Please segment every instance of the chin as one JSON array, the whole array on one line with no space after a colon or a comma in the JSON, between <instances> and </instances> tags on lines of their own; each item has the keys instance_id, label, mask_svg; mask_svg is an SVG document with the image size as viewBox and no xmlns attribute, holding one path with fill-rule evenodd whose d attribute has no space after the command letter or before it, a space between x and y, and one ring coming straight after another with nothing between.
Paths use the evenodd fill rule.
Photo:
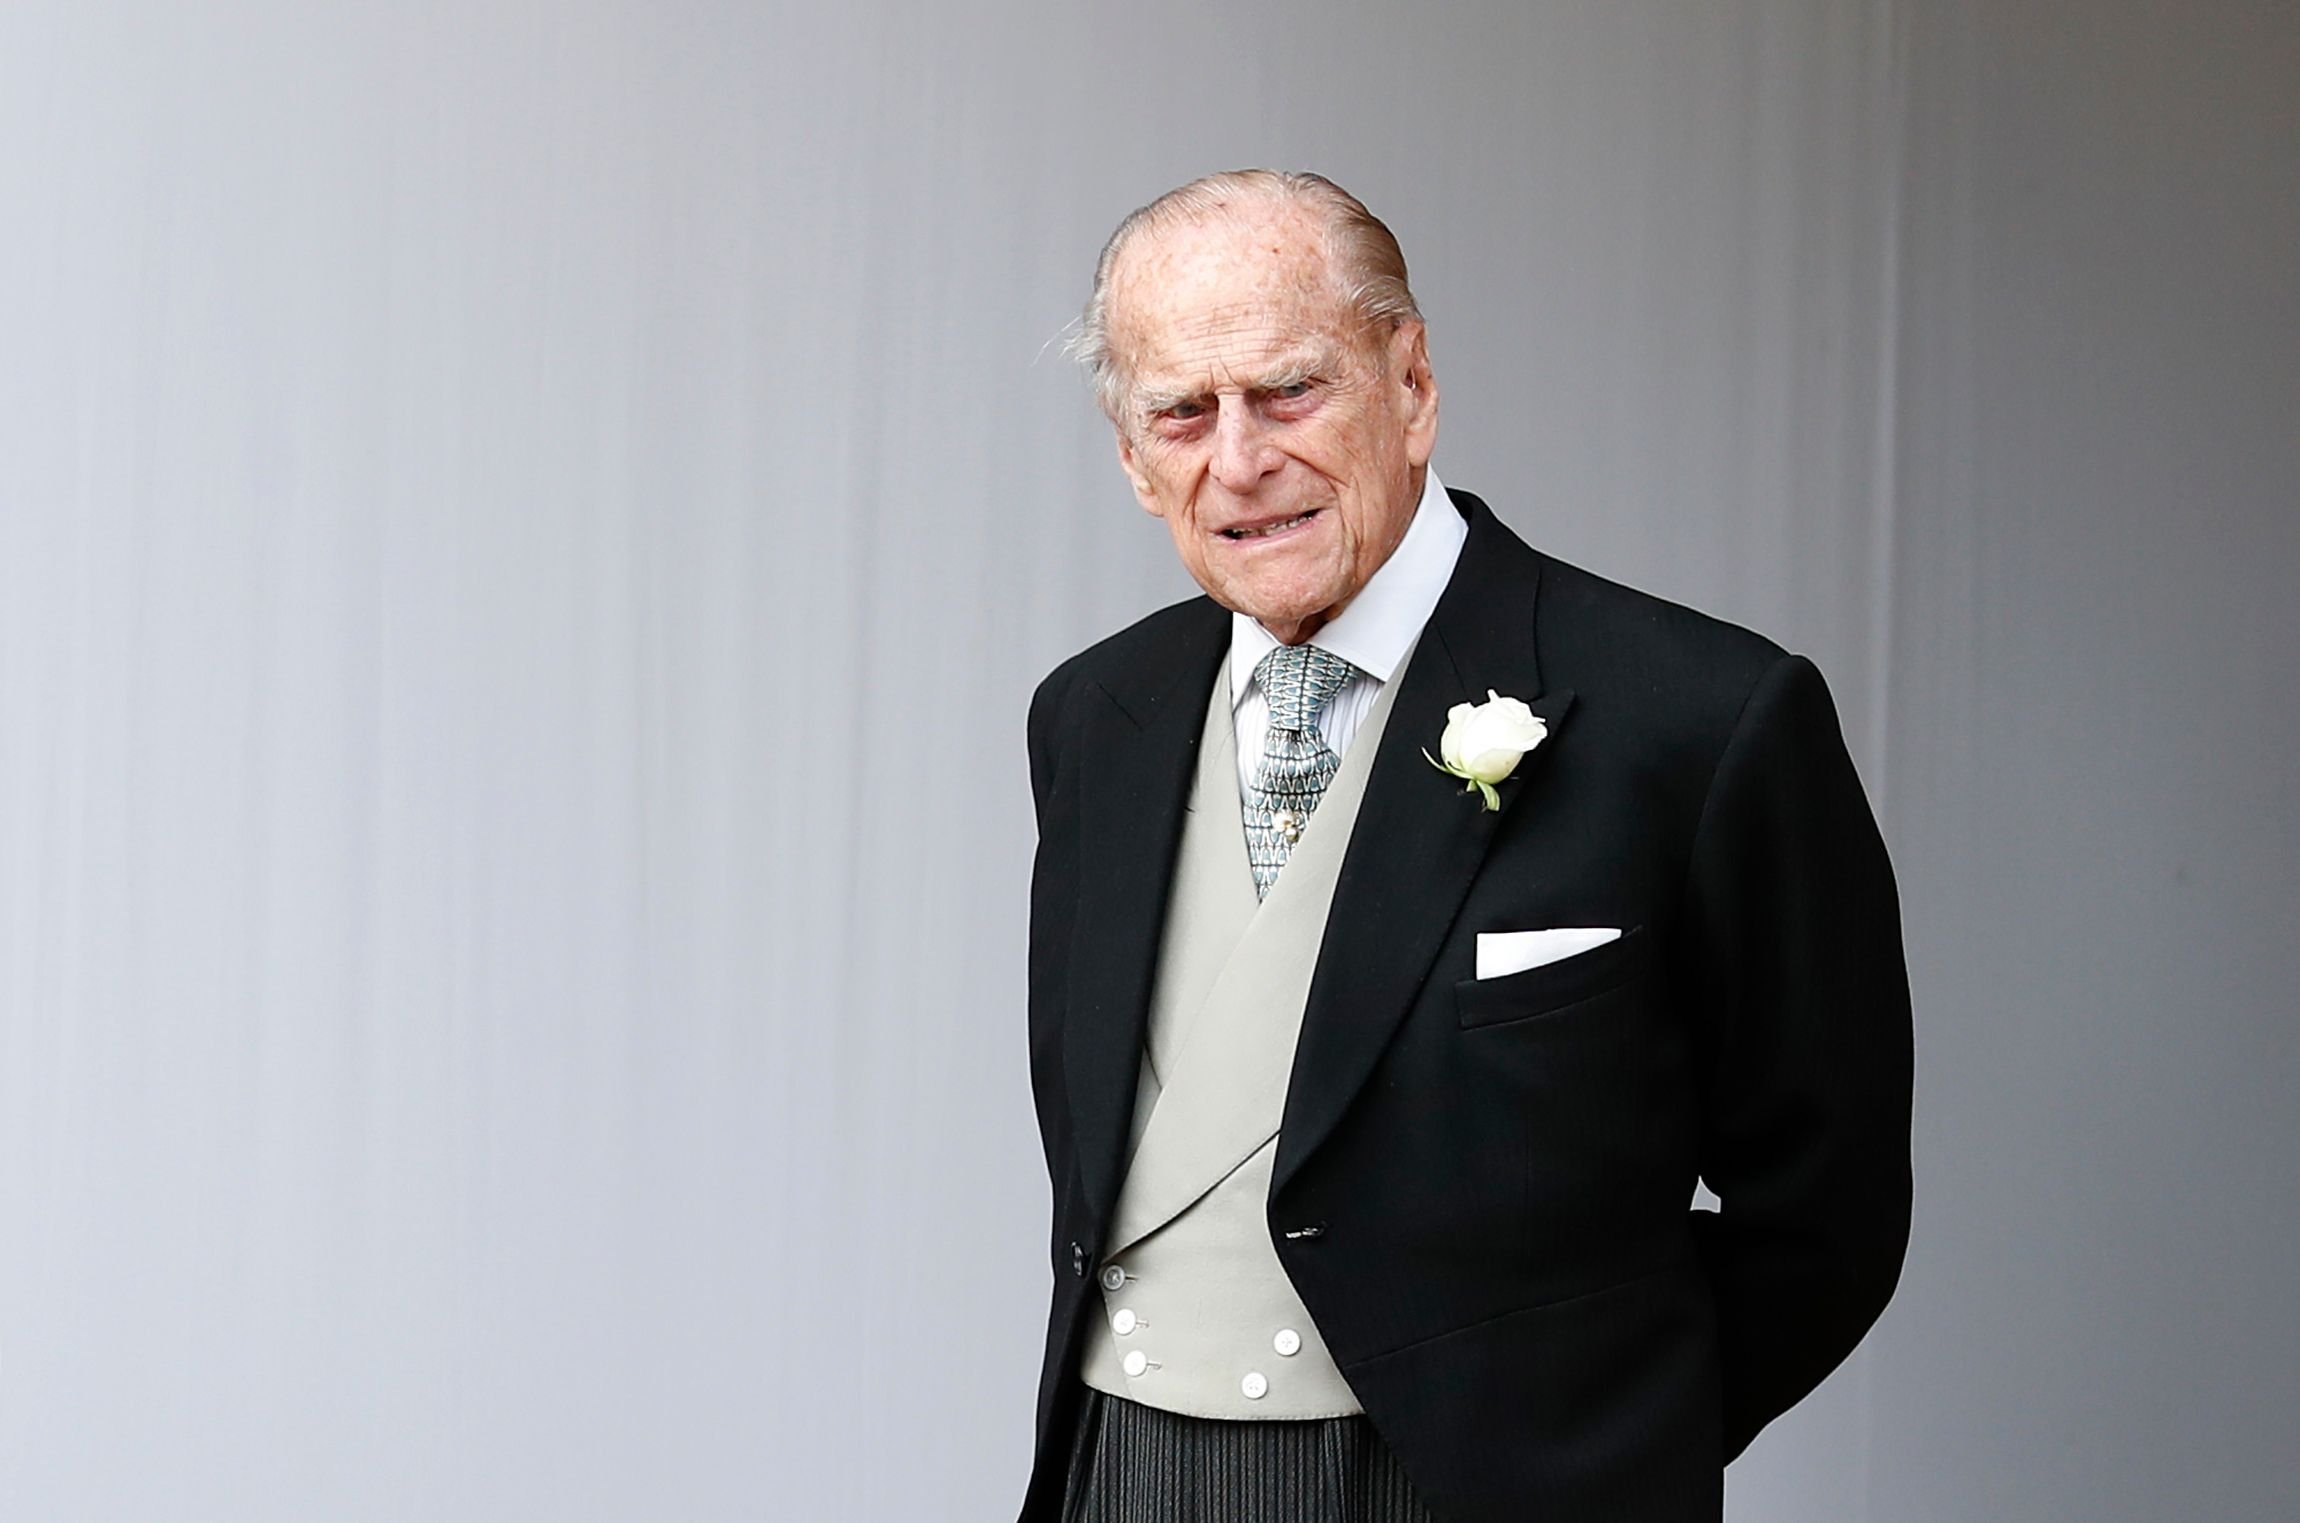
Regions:
<instances>
[{"instance_id":1,"label":"chin","mask_svg":"<svg viewBox=\"0 0 2300 1523\"><path fill-rule=\"evenodd\" d=\"M1229 605L1273 630L1310 621L1323 622L1323 613L1333 606L1333 600L1291 600L1280 602L1264 599L1238 601Z\"/></svg>"},{"instance_id":2,"label":"chin","mask_svg":"<svg viewBox=\"0 0 2300 1523\"><path fill-rule=\"evenodd\" d=\"M1312 616L1334 604L1340 597L1335 585L1339 579L1325 573L1327 568L1291 568L1265 567L1263 575L1231 578L1228 590L1235 596L1222 600L1264 622L1294 621Z\"/></svg>"}]
</instances>

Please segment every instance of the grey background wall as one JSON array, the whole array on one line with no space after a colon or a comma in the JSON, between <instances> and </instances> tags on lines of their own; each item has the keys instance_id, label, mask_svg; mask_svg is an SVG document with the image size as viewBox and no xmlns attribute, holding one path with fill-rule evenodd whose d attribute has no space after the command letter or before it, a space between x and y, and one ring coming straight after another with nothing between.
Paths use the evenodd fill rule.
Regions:
<instances>
[{"instance_id":1,"label":"grey background wall","mask_svg":"<svg viewBox=\"0 0 2300 1523\"><path fill-rule=\"evenodd\" d=\"M1168 183L1235 162L1322 167L1391 219L1414 262L1446 402L1439 468L1550 550L1764 629L1823 663L1902 869L1921 1044L1918 1231L1901 1297L1860 1354L1731 1472L1736 1519L2284 1519L2300 1508L2293 1004L2300 615L2300 15L2287 0L1702 0L1160 7L443 3L333 7L17 0L0 25L0 1517L49 1520L995 1518L1018 1497L1042 1293L1044 1202L1022 1073L1023 705L1036 676L1073 647L1186 590L1158 528L1133 509L1079 386L1050 352L1108 224Z\"/></svg>"}]
</instances>

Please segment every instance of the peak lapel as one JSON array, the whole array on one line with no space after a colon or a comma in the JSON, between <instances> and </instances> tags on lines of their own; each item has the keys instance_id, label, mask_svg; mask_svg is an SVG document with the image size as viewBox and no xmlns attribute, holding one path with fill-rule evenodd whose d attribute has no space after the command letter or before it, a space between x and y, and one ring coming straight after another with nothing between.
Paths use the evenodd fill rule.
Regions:
<instances>
[{"instance_id":1,"label":"peak lapel","mask_svg":"<svg viewBox=\"0 0 2300 1523\"><path fill-rule=\"evenodd\" d=\"M1415 999L1496 833L1529 791L1573 701L1571 691L1543 694L1534 642L1540 559L1472 498L1470 531L1455 572L1410 658L1375 761L1332 904L1297 1046L1273 1181L1273 1194L1331 1132ZM1502 808L1489 812L1479 794L1430 765L1450 707L1485 700L1489 689L1526 700L1549 725L1548 736L1498 788Z\"/></svg>"},{"instance_id":2,"label":"peak lapel","mask_svg":"<svg viewBox=\"0 0 2300 1523\"><path fill-rule=\"evenodd\" d=\"M1209 602L1203 618L1195 618L1149 663L1108 676L1088 701L1081 742L1079 899L1070 951L1064 1034L1065 1073L1082 1186L1097 1223L1106 1223L1115 1202L1143 1047L1152 980L1181 826L1212 682L1227 647L1228 616Z\"/></svg>"}]
</instances>

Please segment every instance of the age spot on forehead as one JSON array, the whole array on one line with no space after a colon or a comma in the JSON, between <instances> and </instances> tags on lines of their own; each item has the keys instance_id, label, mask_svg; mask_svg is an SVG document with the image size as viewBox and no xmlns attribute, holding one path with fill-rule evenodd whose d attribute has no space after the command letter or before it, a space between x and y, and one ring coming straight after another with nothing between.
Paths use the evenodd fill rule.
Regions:
<instances>
[{"instance_id":1,"label":"age spot on forehead","mask_svg":"<svg viewBox=\"0 0 2300 1523\"><path fill-rule=\"evenodd\" d=\"M1116 346L1141 373L1172 365L1232 367L1263 362L1299 341L1319 337L1342 338L1349 330L1344 299L1328 276L1329 255L1320 225L1297 209L1253 207L1148 232L1126 251L1113 277L1112 325Z\"/></svg>"},{"instance_id":2,"label":"age spot on forehead","mask_svg":"<svg viewBox=\"0 0 2300 1523\"><path fill-rule=\"evenodd\" d=\"M1142 232L1124 252L1119 273L1164 285L1186 280L1300 281L1323 276L1327 246L1320 224L1305 209L1286 206L1243 206L1227 208L1207 216Z\"/></svg>"}]
</instances>

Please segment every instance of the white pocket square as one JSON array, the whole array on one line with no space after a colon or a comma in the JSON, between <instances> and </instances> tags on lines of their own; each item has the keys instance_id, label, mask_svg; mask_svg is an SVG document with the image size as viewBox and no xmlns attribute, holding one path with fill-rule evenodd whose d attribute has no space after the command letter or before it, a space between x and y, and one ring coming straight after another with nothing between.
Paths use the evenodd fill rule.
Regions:
<instances>
[{"instance_id":1,"label":"white pocket square","mask_svg":"<svg viewBox=\"0 0 2300 1523\"><path fill-rule=\"evenodd\" d=\"M1483 980L1520 972L1582 953L1619 939L1622 933L1619 928L1563 928L1555 929L1478 933L1476 940L1476 979Z\"/></svg>"}]
</instances>

